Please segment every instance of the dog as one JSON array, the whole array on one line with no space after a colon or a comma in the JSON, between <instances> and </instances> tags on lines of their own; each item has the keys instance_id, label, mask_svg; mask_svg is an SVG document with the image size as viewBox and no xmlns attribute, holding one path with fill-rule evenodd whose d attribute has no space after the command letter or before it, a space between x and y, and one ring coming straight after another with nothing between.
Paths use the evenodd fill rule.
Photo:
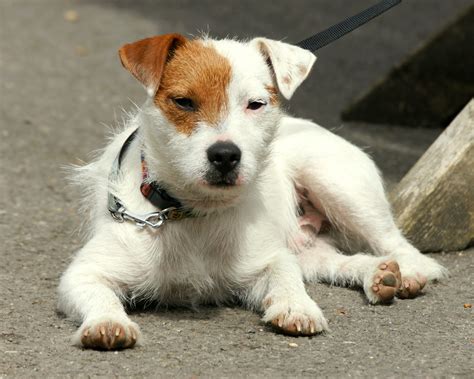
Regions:
<instances>
[{"instance_id":1,"label":"dog","mask_svg":"<svg viewBox=\"0 0 474 379\"><path fill-rule=\"evenodd\" d=\"M138 301L169 306L197 307L201 304L223 304L236 302L261 314L263 321L284 334L308 336L328 330L328 324L321 310L305 291L305 282L320 282L362 288L371 304L418 296L428 281L437 280L446 275L446 270L434 260L423 255L405 239L395 225L378 170L371 159L357 147L310 121L291 117L281 110L282 97L289 100L311 71L316 57L310 52L283 42L262 38L242 42L228 39L216 40L206 36L190 39L178 34L165 34L125 45L118 51L122 64L147 89L147 102L132 115L121 132L117 132L99 157L91 163L76 169L75 181L81 185L87 217L88 239L60 279L58 309L80 324L73 343L86 348L107 349L131 348L142 340L139 328L127 315L125 305ZM151 185L161 201L181 205L177 217L169 217L176 206L161 210L147 196ZM152 214L159 222L148 224L124 215L123 208L135 214ZM110 198L119 202L120 210L110 208ZM120 166L113 168L120 155Z\"/></svg>"}]
</instances>

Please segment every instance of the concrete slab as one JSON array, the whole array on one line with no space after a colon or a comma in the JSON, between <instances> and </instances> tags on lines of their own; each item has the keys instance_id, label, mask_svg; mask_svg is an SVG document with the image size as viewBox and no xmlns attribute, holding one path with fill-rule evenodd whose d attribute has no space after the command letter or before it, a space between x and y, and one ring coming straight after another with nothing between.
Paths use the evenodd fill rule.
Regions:
<instances>
[{"instance_id":1,"label":"concrete slab","mask_svg":"<svg viewBox=\"0 0 474 379\"><path fill-rule=\"evenodd\" d=\"M445 128L474 96L474 54L471 49L474 44L474 4L454 22L445 28L418 50L408 57L400 64L393 68L386 78L378 82L345 110L342 114L344 120L371 122L377 124L395 124L416 127L424 127Z\"/></svg>"}]
</instances>

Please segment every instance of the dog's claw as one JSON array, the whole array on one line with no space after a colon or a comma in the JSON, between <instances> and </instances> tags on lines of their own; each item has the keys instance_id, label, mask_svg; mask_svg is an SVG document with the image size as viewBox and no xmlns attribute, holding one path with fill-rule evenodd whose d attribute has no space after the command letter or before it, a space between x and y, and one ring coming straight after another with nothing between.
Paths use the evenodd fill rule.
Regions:
<instances>
[{"instance_id":1,"label":"dog's claw","mask_svg":"<svg viewBox=\"0 0 474 379\"><path fill-rule=\"evenodd\" d=\"M87 326L82 333L80 340L82 345L86 348L105 350L112 350L133 347L137 341L138 331L132 322L127 326L114 321L103 321L96 324Z\"/></svg>"},{"instance_id":2,"label":"dog's claw","mask_svg":"<svg viewBox=\"0 0 474 379\"><path fill-rule=\"evenodd\" d=\"M299 332L301 332L301 323L298 321L295 322L296 330Z\"/></svg>"},{"instance_id":3,"label":"dog's claw","mask_svg":"<svg viewBox=\"0 0 474 379\"><path fill-rule=\"evenodd\" d=\"M313 320L306 319L306 316L301 316L302 318L295 318L291 322L291 316L289 317L290 321L288 321L288 317L286 318L282 315L271 321L271 325L275 328L278 329L285 334L296 336L307 336L317 334L315 324Z\"/></svg>"}]
</instances>

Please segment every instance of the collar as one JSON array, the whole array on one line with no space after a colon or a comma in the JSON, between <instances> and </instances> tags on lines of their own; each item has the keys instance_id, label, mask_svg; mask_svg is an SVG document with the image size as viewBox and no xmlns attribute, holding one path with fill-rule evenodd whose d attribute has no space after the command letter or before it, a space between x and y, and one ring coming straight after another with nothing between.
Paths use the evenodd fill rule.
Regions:
<instances>
[{"instance_id":1,"label":"collar","mask_svg":"<svg viewBox=\"0 0 474 379\"><path fill-rule=\"evenodd\" d=\"M155 181L150 181L147 164L143 152L142 152L141 156L142 178L142 182L140 188L141 193L155 206L160 210L173 208L168 214L169 219L177 220L189 217L194 217L192 210L184 207L181 202L173 197L161 186Z\"/></svg>"},{"instance_id":2,"label":"collar","mask_svg":"<svg viewBox=\"0 0 474 379\"><path fill-rule=\"evenodd\" d=\"M141 193L158 209L158 211L146 214L138 214L127 210L122 201L109 190L108 193L108 209L114 219L119 222L128 221L134 222L138 226L143 227L148 226L156 229L160 227L168 220L179 220L191 217L195 217L192 210L184 207L181 202L171 196L155 181L150 181L146 162L142 153L141 157L142 177L142 182L140 188ZM123 144L119 153L113 162L111 171L109 175L109 182L113 182L117 180L120 174L120 170L121 164L126 152L138 133L138 128L130 134Z\"/></svg>"}]
</instances>

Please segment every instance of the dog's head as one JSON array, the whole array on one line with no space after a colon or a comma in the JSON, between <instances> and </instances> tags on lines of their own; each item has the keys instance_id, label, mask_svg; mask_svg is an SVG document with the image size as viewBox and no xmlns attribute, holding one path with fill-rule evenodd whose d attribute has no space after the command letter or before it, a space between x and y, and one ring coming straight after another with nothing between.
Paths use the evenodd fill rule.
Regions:
<instances>
[{"instance_id":1,"label":"dog's head","mask_svg":"<svg viewBox=\"0 0 474 379\"><path fill-rule=\"evenodd\" d=\"M190 40L178 34L168 34L145 39L123 46L119 52L122 63L146 88L149 98L141 113L140 124L143 128L145 151L151 173L185 203L196 208L205 208L225 206L233 202L250 183L254 182L265 163L281 114L279 106L279 92L288 100L307 76L316 58L312 53L288 44L259 37L246 43L233 40L214 40L206 38Z\"/></svg>"}]
</instances>

